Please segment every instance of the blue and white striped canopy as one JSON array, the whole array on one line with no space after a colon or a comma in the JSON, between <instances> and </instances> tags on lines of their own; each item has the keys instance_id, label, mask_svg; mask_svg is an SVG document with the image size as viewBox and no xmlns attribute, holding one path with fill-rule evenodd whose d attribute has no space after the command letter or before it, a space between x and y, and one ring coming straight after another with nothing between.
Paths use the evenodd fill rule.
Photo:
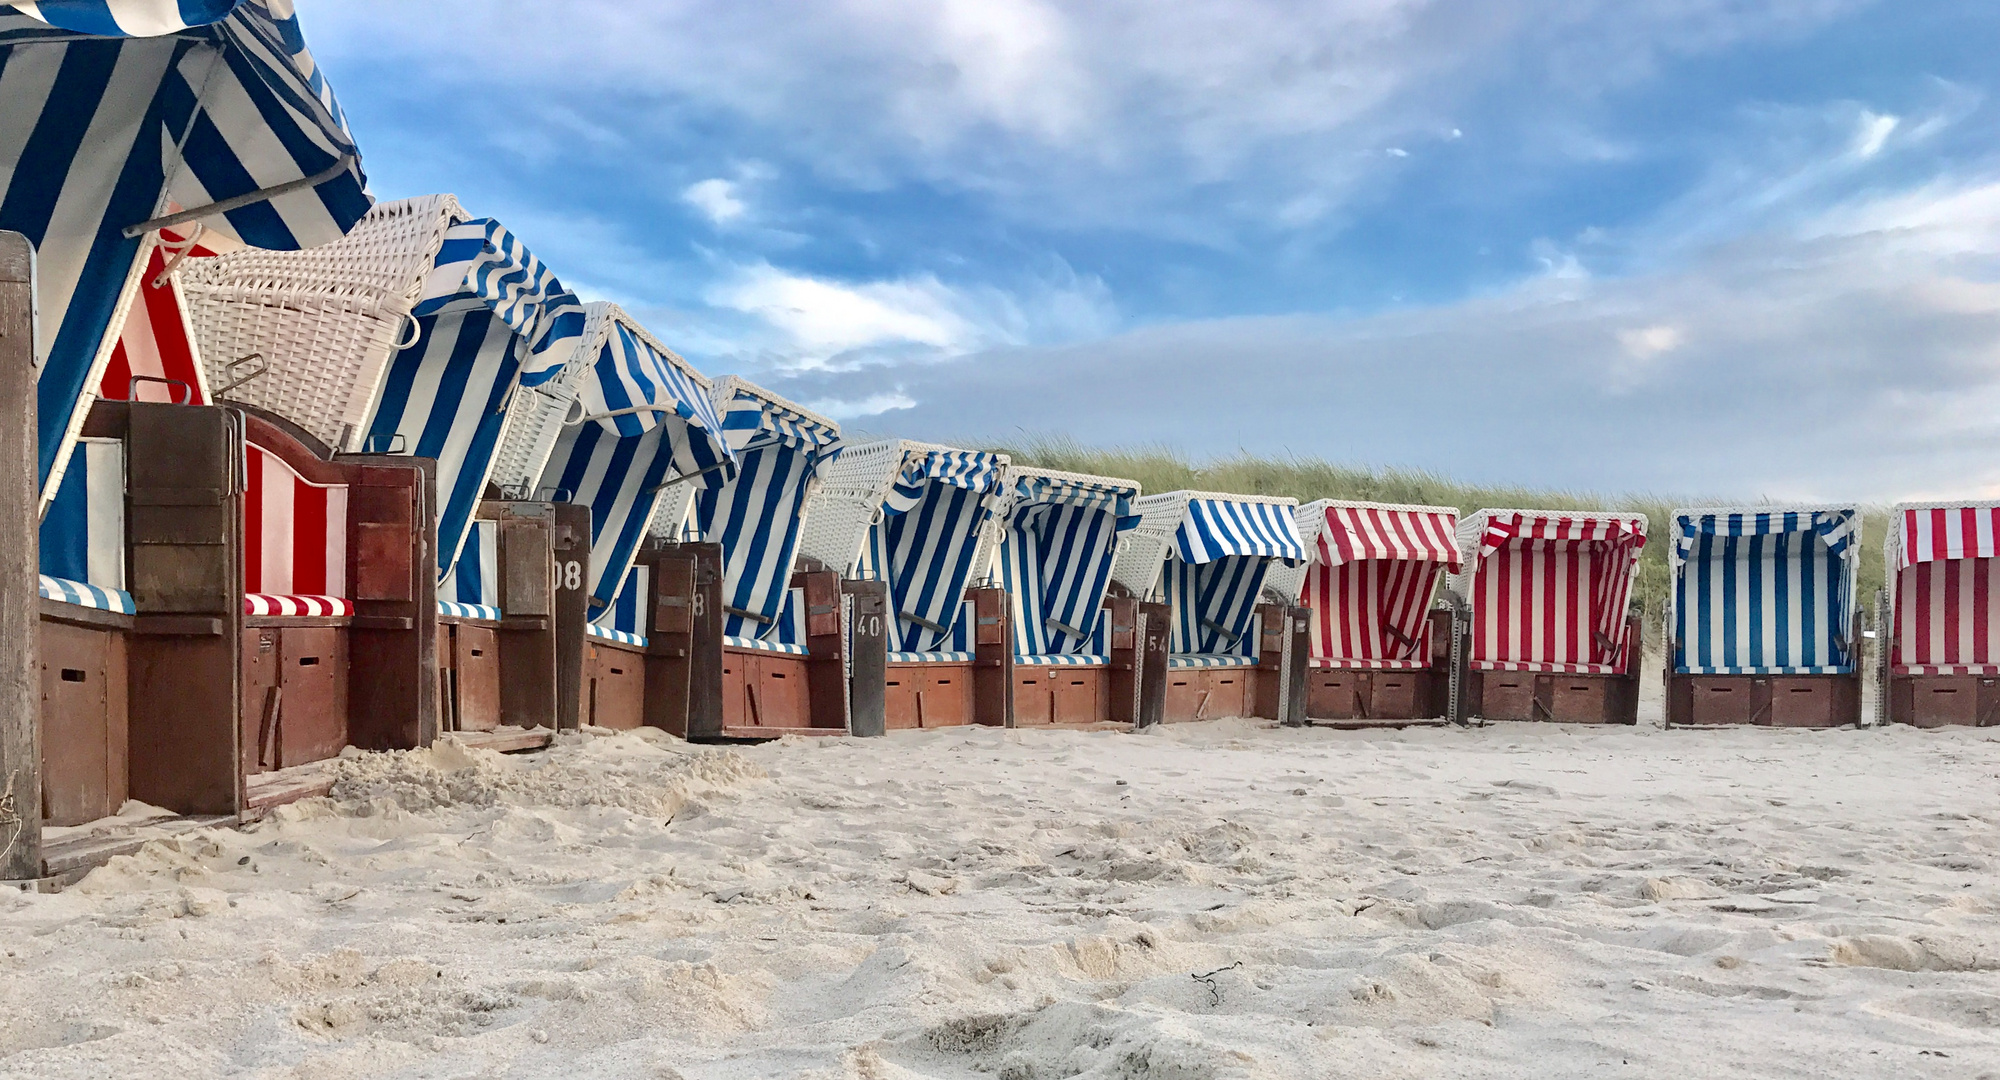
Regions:
<instances>
[{"instance_id":1,"label":"blue and white striped canopy","mask_svg":"<svg viewBox=\"0 0 2000 1080\"><path fill-rule=\"evenodd\" d=\"M109 323L123 293L136 287L151 236L125 233L176 206L197 209L242 199L241 204L200 217L205 227L253 246L284 251L326 243L346 233L370 207L356 147L334 96L307 51L289 0L72 0L0 7L0 228L22 232L37 249L42 368L38 389L38 465L45 500L50 496L117 335Z\"/></svg>"},{"instance_id":2,"label":"blue and white striped canopy","mask_svg":"<svg viewBox=\"0 0 2000 1080\"><path fill-rule=\"evenodd\" d=\"M1000 578L1013 606L1013 643L1017 657L1055 657L1085 653L1102 655L1102 603L1109 586L1118 536L1140 523L1130 503L1137 494L1136 486L1030 474L1015 476L1006 532L1000 548Z\"/></svg>"},{"instance_id":3,"label":"blue and white striped canopy","mask_svg":"<svg viewBox=\"0 0 2000 1080\"><path fill-rule=\"evenodd\" d=\"M603 343L579 389L578 398L585 422L596 423L617 436L637 437L675 416L720 441L724 426L705 388L692 378L680 358L646 340L626 320L611 320ZM546 382L568 357L545 354L531 363L522 380L530 386Z\"/></svg>"},{"instance_id":4,"label":"blue and white striped canopy","mask_svg":"<svg viewBox=\"0 0 2000 1080\"><path fill-rule=\"evenodd\" d=\"M719 387L724 435L739 457L736 475L725 484L703 488L697 495L691 513L689 538L718 543L723 548L725 631L727 637L804 645L804 638L792 636L797 625L781 617L802 532L807 497L818 471L839 455L839 427L793 408L732 378Z\"/></svg>"},{"instance_id":5,"label":"blue and white striped canopy","mask_svg":"<svg viewBox=\"0 0 2000 1080\"><path fill-rule=\"evenodd\" d=\"M679 479L699 476L700 489L724 485L734 477L739 457L723 436L724 428L704 382L678 357L656 343L617 306L598 302L585 305L594 334L579 341L571 351L570 365L587 363L580 396L585 416L564 427L537 483L538 490L553 490L561 500L590 507L592 515L591 610L594 617L614 600L658 506L662 489ZM608 417L603 413L626 408L618 394L643 383L646 410Z\"/></svg>"},{"instance_id":6,"label":"blue and white striped canopy","mask_svg":"<svg viewBox=\"0 0 2000 1080\"><path fill-rule=\"evenodd\" d=\"M1190 498L1174 539L1178 556L1185 563L1200 564L1231 556L1272 556L1296 563L1306 559L1305 547L1297 531L1293 507L1274 503L1220 499Z\"/></svg>"},{"instance_id":7,"label":"blue and white striped canopy","mask_svg":"<svg viewBox=\"0 0 2000 1080\"><path fill-rule=\"evenodd\" d=\"M982 496L997 491L1000 483L1002 459L998 455L982 452L936 449L908 456L884 503L887 513L900 514L916 506L933 483L964 489Z\"/></svg>"},{"instance_id":8,"label":"blue and white striped canopy","mask_svg":"<svg viewBox=\"0 0 2000 1080\"><path fill-rule=\"evenodd\" d=\"M369 447L437 459L440 502L437 573L442 578L452 567L495 462L506 413L522 367L547 354L566 358L582 325L583 306L525 246L495 220L482 218L450 224L413 314L419 331L416 343L393 356L367 426Z\"/></svg>"},{"instance_id":9,"label":"blue and white striped canopy","mask_svg":"<svg viewBox=\"0 0 2000 1080\"><path fill-rule=\"evenodd\" d=\"M904 463L883 503L883 518L870 527L856 575L887 582L896 625L891 637L891 652L929 653L965 640L960 623L966 620L965 590L977 567L980 533L995 509L993 497L1001 483L1004 458L997 454L941 449L916 449L905 454Z\"/></svg>"},{"instance_id":10,"label":"blue and white striped canopy","mask_svg":"<svg viewBox=\"0 0 2000 1080\"><path fill-rule=\"evenodd\" d=\"M1195 654L1214 656L1256 657L1255 611L1270 564L1270 557L1250 555L1226 555L1198 565L1175 557L1168 559L1163 577L1164 600L1171 610L1170 653L1177 655Z\"/></svg>"},{"instance_id":11,"label":"blue and white striped canopy","mask_svg":"<svg viewBox=\"0 0 2000 1080\"><path fill-rule=\"evenodd\" d=\"M1852 508L1808 510L1677 511L1674 516L1672 615L1676 671L1694 674L1839 674L1854 670L1854 643L1848 640L1854 611L1860 514Z\"/></svg>"}]
</instances>

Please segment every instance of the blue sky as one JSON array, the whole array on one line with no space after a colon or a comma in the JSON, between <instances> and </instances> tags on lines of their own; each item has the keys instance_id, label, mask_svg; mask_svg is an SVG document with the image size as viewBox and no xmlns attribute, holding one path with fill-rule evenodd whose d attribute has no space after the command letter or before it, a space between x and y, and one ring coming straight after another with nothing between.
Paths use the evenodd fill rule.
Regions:
<instances>
[{"instance_id":1,"label":"blue sky","mask_svg":"<svg viewBox=\"0 0 2000 1080\"><path fill-rule=\"evenodd\" d=\"M580 293L618 301L708 373L741 373L842 418L851 431L964 441L1053 432L1103 444L1166 443L1198 456L1246 450L1438 469L1467 479L1734 496L1884 499L2000 489L2000 125L1993 99L2000 5L1819 0L1488 0L1058 4L1029 0L502 4L469 0L315 0L300 15L349 113L379 198L447 191L507 224Z\"/></svg>"}]
</instances>

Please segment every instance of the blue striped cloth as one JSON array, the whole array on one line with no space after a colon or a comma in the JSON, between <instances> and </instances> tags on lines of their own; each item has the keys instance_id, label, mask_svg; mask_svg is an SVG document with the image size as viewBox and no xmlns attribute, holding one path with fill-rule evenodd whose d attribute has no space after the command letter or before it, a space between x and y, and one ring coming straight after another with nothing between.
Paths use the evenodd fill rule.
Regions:
<instances>
[{"instance_id":1,"label":"blue striped cloth","mask_svg":"<svg viewBox=\"0 0 2000 1080\"><path fill-rule=\"evenodd\" d=\"M634 394L662 407L658 410L579 422L563 427L536 487L566 492L568 501L591 509L590 607L593 618L611 603L652 520L663 488L679 477L701 476L692 482L703 488L727 484L737 467L737 453L722 437L722 425L707 392L683 360L657 343L614 304L586 304L601 336L579 342L577 362L590 361L581 396L587 418L623 406Z\"/></svg>"},{"instance_id":2,"label":"blue striped cloth","mask_svg":"<svg viewBox=\"0 0 2000 1080\"><path fill-rule=\"evenodd\" d=\"M649 606L652 601L650 586L650 566L636 565L631 567L612 605L589 624L588 630L594 635L643 647L647 644L649 629Z\"/></svg>"},{"instance_id":3,"label":"blue striped cloth","mask_svg":"<svg viewBox=\"0 0 2000 1080\"><path fill-rule=\"evenodd\" d=\"M1202 668L1247 667L1255 666L1258 662L1257 657L1228 654L1174 654L1169 657L1168 668Z\"/></svg>"},{"instance_id":4,"label":"blue striped cloth","mask_svg":"<svg viewBox=\"0 0 2000 1080\"><path fill-rule=\"evenodd\" d=\"M130 611L131 599L122 591L126 582L125 469L124 444L120 439L81 439L56 493L43 516L39 532L40 571L46 578L125 597L124 606L105 609ZM87 606L107 607L102 603L70 600Z\"/></svg>"},{"instance_id":5,"label":"blue striped cloth","mask_svg":"<svg viewBox=\"0 0 2000 1080\"><path fill-rule=\"evenodd\" d=\"M1175 545L1182 562L1203 563L1229 556L1277 557L1297 564L1307 558L1303 543L1297 532L1294 507L1273 503L1198 498L1189 500L1184 517L1175 534Z\"/></svg>"},{"instance_id":6,"label":"blue striped cloth","mask_svg":"<svg viewBox=\"0 0 2000 1080\"><path fill-rule=\"evenodd\" d=\"M370 206L355 145L338 104L309 53L288 0L189 0L185 3L71 0L0 11L0 111L14 135L0 139L0 229L22 232L37 251L40 320L37 455L44 496L52 495L77 433L73 423L95 394L90 379L124 285L143 269L142 238L125 238L125 227L148 221L168 199L191 209L325 173L352 157L352 163L319 184L202 219L208 229L263 249L292 250L330 242L353 228Z\"/></svg>"},{"instance_id":7,"label":"blue striped cloth","mask_svg":"<svg viewBox=\"0 0 2000 1080\"><path fill-rule=\"evenodd\" d=\"M106 588L83 582L43 575L39 575L39 595L44 598L93 609L129 614L136 614L136 609L131 595L123 590Z\"/></svg>"},{"instance_id":8,"label":"blue striped cloth","mask_svg":"<svg viewBox=\"0 0 2000 1080\"><path fill-rule=\"evenodd\" d=\"M499 605L498 540L498 522L488 519L473 521L460 555L438 589L439 614L454 617L499 620L503 614Z\"/></svg>"},{"instance_id":9,"label":"blue striped cloth","mask_svg":"<svg viewBox=\"0 0 2000 1080\"><path fill-rule=\"evenodd\" d=\"M439 513L438 574L444 577L457 557L496 462L507 409L524 365L546 356L567 356L559 344L580 327L581 304L519 240L490 217L450 224L413 312L419 333L415 343L392 357L366 428L370 447L436 459L438 466Z\"/></svg>"},{"instance_id":10,"label":"blue striped cloth","mask_svg":"<svg viewBox=\"0 0 2000 1080\"><path fill-rule=\"evenodd\" d=\"M1097 639L1119 536L1140 522L1131 505L1137 486L1112 483L1089 484L1073 479L1028 475L1015 477L1009 514L999 553L1000 582L1011 598L1014 652L1021 657L1080 652L1096 654L1104 651Z\"/></svg>"},{"instance_id":11,"label":"blue striped cloth","mask_svg":"<svg viewBox=\"0 0 2000 1080\"><path fill-rule=\"evenodd\" d=\"M1674 520L1672 613L1676 671L1689 674L1843 674L1854 670L1854 643L1848 640L1853 616L1860 515L1853 507L1833 510L1675 511Z\"/></svg>"},{"instance_id":12,"label":"blue striped cloth","mask_svg":"<svg viewBox=\"0 0 2000 1080\"><path fill-rule=\"evenodd\" d=\"M685 538L721 544L725 587L725 635L804 646L804 636L793 636L795 621L781 618L802 533L807 496L815 476L840 453L838 427L791 408L749 383L726 379L722 418L724 435L737 452L737 473L725 483L704 488L696 496Z\"/></svg>"},{"instance_id":13,"label":"blue striped cloth","mask_svg":"<svg viewBox=\"0 0 2000 1080\"><path fill-rule=\"evenodd\" d=\"M1063 654L1016 655L1015 663L1020 666L1077 666L1106 665L1111 661L1108 655L1087 653L1069 653Z\"/></svg>"},{"instance_id":14,"label":"blue striped cloth","mask_svg":"<svg viewBox=\"0 0 2000 1080\"><path fill-rule=\"evenodd\" d=\"M886 581L895 624L890 641L901 652L920 653L971 648L967 625L971 617L963 596L976 568L980 531L992 514L1003 461L998 455L969 451L916 450L909 453L883 506L884 517L869 529L857 573L860 578Z\"/></svg>"},{"instance_id":15,"label":"blue striped cloth","mask_svg":"<svg viewBox=\"0 0 2000 1080\"><path fill-rule=\"evenodd\" d=\"M970 662L974 660L974 653L970 651L959 651L944 650L940 651L891 651L888 655L888 663L941 663Z\"/></svg>"},{"instance_id":16,"label":"blue striped cloth","mask_svg":"<svg viewBox=\"0 0 2000 1080\"><path fill-rule=\"evenodd\" d=\"M733 636L725 636L724 641L725 646L757 650L790 655L808 655L808 648L804 645Z\"/></svg>"}]
</instances>

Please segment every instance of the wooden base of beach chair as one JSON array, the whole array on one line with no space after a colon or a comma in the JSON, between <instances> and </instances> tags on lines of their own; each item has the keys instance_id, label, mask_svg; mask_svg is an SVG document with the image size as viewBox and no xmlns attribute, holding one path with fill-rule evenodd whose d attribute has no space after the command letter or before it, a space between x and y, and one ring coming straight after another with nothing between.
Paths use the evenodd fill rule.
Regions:
<instances>
[{"instance_id":1,"label":"wooden base of beach chair","mask_svg":"<svg viewBox=\"0 0 2000 1080\"><path fill-rule=\"evenodd\" d=\"M646 696L646 655L643 649L593 637L584 644L582 674L583 688L578 710L583 724L620 730L631 730L644 725Z\"/></svg>"},{"instance_id":2,"label":"wooden base of beach chair","mask_svg":"<svg viewBox=\"0 0 2000 1080\"><path fill-rule=\"evenodd\" d=\"M1226 717L1246 717L1254 714L1255 685L1260 673L1253 667L1229 667L1225 668L1171 668L1166 672L1162 721L1168 723L1196 721Z\"/></svg>"},{"instance_id":3,"label":"wooden base of beach chair","mask_svg":"<svg viewBox=\"0 0 2000 1080\"><path fill-rule=\"evenodd\" d=\"M45 826L75 826L115 814L129 796L127 756L127 638L129 618L116 613L75 609L76 620L52 618L48 609L75 607L44 600L39 632L41 683L40 741L42 750L41 815ZM101 616L109 625L90 625L79 621L90 616Z\"/></svg>"},{"instance_id":4,"label":"wooden base of beach chair","mask_svg":"<svg viewBox=\"0 0 2000 1080\"><path fill-rule=\"evenodd\" d=\"M973 662L941 662L937 663L889 663L885 679L884 708L885 725L889 730L964 726L973 723L975 708Z\"/></svg>"},{"instance_id":5,"label":"wooden base of beach chair","mask_svg":"<svg viewBox=\"0 0 2000 1080\"><path fill-rule=\"evenodd\" d=\"M1088 725L1111 721L1111 668L1107 665L1016 665L1013 676L1013 714L1016 727L1039 726Z\"/></svg>"},{"instance_id":6,"label":"wooden base of beach chair","mask_svg":"<svg viewBox=\"0 0 2000 1080\"><path fill-rule=\"evenodd\" d=\"M1992 676L1891 675L1887 692L1888 720L1924 728L1955 726L2000 726L2000 679Z\"/></svg>"},{"instance_id":7,"label":"wooden base of beach chair","mask_svg":"<svg viewBox=\"0 0 2000 1080\"><path fill-rule=\"evenodd\" d=\"M1588 724L1637 724L1638 682L1634 675L1589 675L1491 671L1471 671L1466 680L1467 714L1484 720L1535 721Z\"/></svg>"},{"instance_id":8,"label":"wooden base of beach chair","mask_svg":"<svg viewBox=\"0 0 2000 1080\"><path fill-rule=\"evenodd\" d=\"M1307 674L1306 710L1309 723L1329 721L1358 726L1373 722L1394 723L1441 718L1446 706L1446 675L1438 669L1402 670L1314 669Z\"/></svg>"},{"instance_id":9,"label":"wooden base of beach chair","mask_svg":"<svg viewBox=\"0 0 2000 1080\"><path fill-rule=\"evenodd\" d=\"M244 775L288 768L337 756L352 741L349 722L350 653L348 628L331 620L291 619L247 619L241 639L239 712Z\"/></svg>"},{"instance_id":10,"label":"wooden base of beach chair","mask_svg":"<svg viewBox=\"0 0 2000 1080\"><path fill-rule=\"evenodd\" d=\"M498 627L468 620L440 619L438 650L438 675L442 696L440 729L455 732L480 732L496 730L501 724L501 657Z\"/></svg>"},{"instance_id":11,"label":"wooden base of beach chair","mask_svg":"<svg viewBox=\"0 0 2000 1080\"><path fill-rule=\"evenodd\" d=\"M1667 719L1670 726L1750 725L1784 727L1826 728L1860 724L1861 717L1860 675L1690 675L1674 673L1666 677Z\"/></svg>"}]
</instances>

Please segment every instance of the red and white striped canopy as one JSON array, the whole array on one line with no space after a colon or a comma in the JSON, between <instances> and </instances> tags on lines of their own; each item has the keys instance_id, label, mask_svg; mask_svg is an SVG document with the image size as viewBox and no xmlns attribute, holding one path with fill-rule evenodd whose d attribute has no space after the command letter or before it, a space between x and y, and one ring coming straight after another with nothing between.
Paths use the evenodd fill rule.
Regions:
<instances>
[{"instance_id":1,"label":"red and white striped canopy","mask_svg":"<svg viewBox=\"0 0 2000 1080\"><path fill-rule=\"evenodd\" d=\"M99 396L108 400L132 400L204 405L208 400L201 367L177 283L166 271L173 259L211 257L219 252L212 246L223 241L212 233L204 244L201 235L187 241L169 230L161 230L162 243L151 250L144 273L100 382Z\"/></svg>"},{"instance_id":2,"label":"red and white striped canopy","mask_svg":"<svg viewBox=\"0 0 2000 1080\"><path fill-rule=\"evenodd\" d=\"M1906 508L1900 511L1900 544L1896 547L1897 569L1932 561L2000 556L2000 507L1992 506Z\"/></svg>"},{"instance_id":3,"label":"red and white striped canopy","mask_svg":"<svg viewBox=\"0 0 2000 1080\"><path fill-rule=\"evenodd\" d=\"M1461 559L1456 542L1457 516L1450 510L1338 505L1325 506L1325 524L1320 532L1317 548L1319 562L1329 568L1360 560L1395 560L1439 563L1456 572Z\"/></svg>"},{"instance_id":4,"label":"red and white striped canopy","mask_svg":"<svg viewBox=\"0 0 2000 1080\"><path fill-rule=\"evenodd\" d=\"M1502 547L1509 539L1574 541L1580 543L1606 543L1635 539L1643 546L1646 529L1644 517L1633 515L1516 511L1489 511L1479 553L1481 558Z\"/></svg>"},{"instance_id":5,"label":"red and white striped canopy","mask_svg":"<svg viewBox=\"0 0 2000 1080\"><path fill-rule=\"evenodd\" d=\"M252 443L248 448L248 480L244 503L244 592L251 594L340 597L347 593L347 485L317 485L303 478L276 454Z\"/></svg>"}]
</instances>

